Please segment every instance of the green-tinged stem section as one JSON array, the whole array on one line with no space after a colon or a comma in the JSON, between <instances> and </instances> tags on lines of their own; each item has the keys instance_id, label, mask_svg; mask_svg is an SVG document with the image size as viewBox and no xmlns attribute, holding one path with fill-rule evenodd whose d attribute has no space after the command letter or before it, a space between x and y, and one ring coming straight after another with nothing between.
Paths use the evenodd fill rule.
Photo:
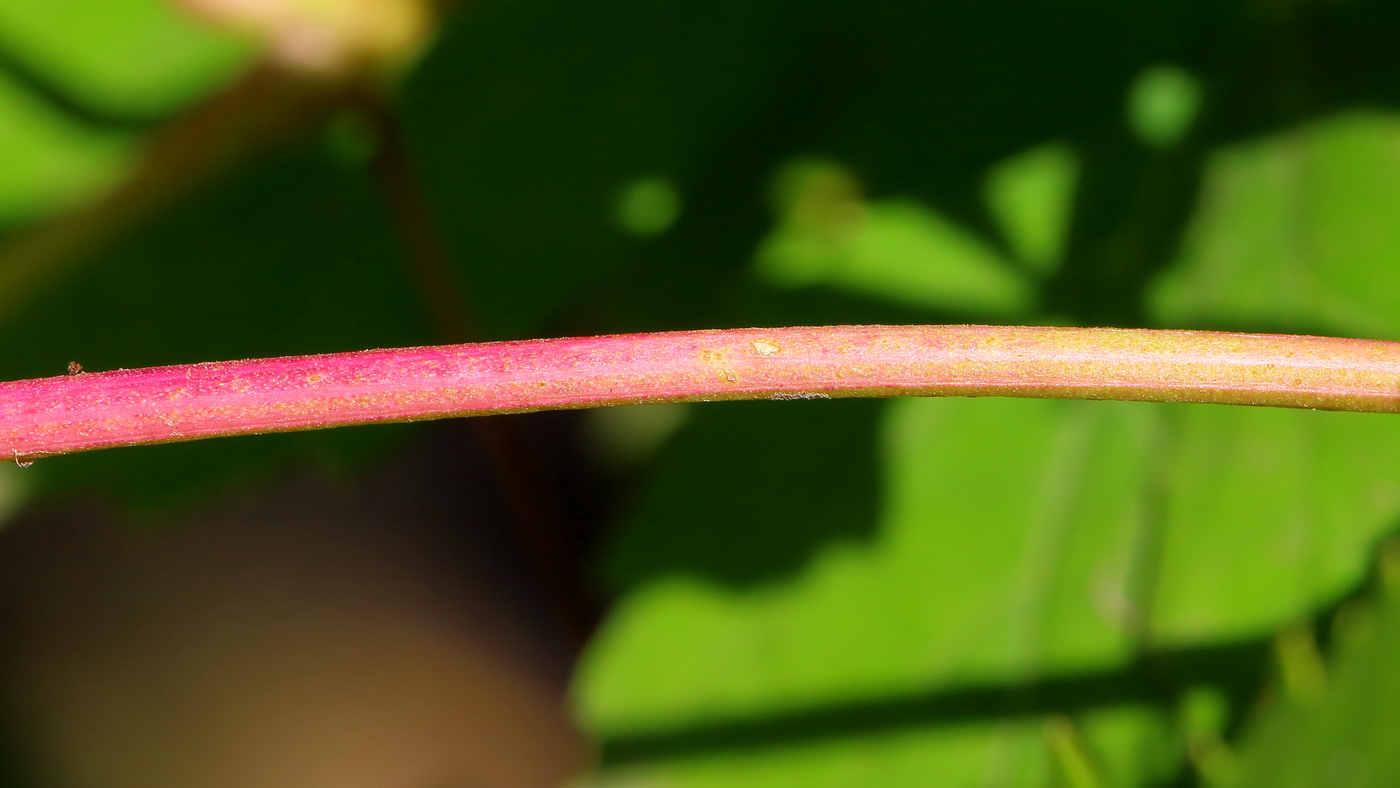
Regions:
<instances>
[{"instance_id":1,"label":"green-tinged stem section","mask_svg":"<svg viewBox=\"0 0 1400 788\"><path fill-rule=\"evenodd\" d=\"M1183 331L1042 327L948 326L835 326L694 331L454 345L83 373L0 384L0 455L26 461L39 457L101 448L371 423L643 403L753 399L919 396L997 396L1217 403L1378 412L1400 411L1400 343L1354 339Z\"/></svg>"}]
</instances>

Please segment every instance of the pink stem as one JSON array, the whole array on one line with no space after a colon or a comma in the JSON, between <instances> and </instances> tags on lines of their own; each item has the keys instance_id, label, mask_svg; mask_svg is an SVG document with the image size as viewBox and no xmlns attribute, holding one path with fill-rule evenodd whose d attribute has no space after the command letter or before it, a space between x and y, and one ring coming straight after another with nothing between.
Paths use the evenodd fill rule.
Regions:
<instances>
[{"instance_id":1,"label":"pink stem","mask_svg":"<svg viewBox=\"0 0 1400 788\"><path fill-rule=\"evenodd\" d=\"M1378 412L1400 411L1400 343L1374 340L1182 331L1040 327L948 326L841 326L694 331L472 344L225 362L76 374L0 384L0 455L20 460L100 448L380 422L658 402L875 396L997 396L1199 402Z\"/></svg>"}]
</instances>

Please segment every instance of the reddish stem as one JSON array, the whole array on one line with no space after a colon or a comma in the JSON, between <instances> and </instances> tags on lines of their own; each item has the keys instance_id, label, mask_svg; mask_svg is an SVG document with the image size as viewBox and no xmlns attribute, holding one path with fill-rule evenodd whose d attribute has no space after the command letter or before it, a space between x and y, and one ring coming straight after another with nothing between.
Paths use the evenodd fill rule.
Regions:
<instances>
[{"instance_id":1,"label":"reddish stem","mask_svg":"<svg viewBox=\"0 0 1400 788\"><path fill-rule=\"evenodd\" d=\"M80 374L0 384L0 452L18 460L109 447L381 422L657 402L869 396L998 396L1200 402L1379 412L1400 411L1400 343L1373 340L1182 331L990 326L829 327L719 330L486 343L224 362Z\"/></svg>"}]
</instances>

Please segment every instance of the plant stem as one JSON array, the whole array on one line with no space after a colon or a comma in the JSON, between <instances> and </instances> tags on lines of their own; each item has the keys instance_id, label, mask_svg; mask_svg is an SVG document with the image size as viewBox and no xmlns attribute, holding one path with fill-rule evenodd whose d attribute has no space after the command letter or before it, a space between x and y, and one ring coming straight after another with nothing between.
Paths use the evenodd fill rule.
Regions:
<instances>
[{"instance_id":1,"label":"plant stem","mask_svg":"<svg viewBox=\"0 0 1400 788\"><path fill-rule=\"evenodd\" d=\"M1043 327L945 326L837 326L833 327L716 330L485 343L224 362L80 374L0 384L0 452L18 460L109 447L381 422L657 402L879 396L996 396L1218 403L1377 412L1400 411L1400 343L1373 340L1183 331Z\"/></svg>"}]
</instances>

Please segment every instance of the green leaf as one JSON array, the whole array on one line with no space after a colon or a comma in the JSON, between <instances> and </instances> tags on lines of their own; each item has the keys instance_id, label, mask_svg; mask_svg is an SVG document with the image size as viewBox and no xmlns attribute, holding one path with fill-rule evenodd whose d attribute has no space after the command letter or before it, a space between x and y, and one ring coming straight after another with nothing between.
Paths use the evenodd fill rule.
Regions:
<instances>
[{"instance_id":1,"label":"green leaf","mask_svg":"<svg viewBox=\"0 0 1400 788\"><path fill-rule=\"evenodd\" d=\"M1393 264L1400 245L1400 226L1385 219L1400 208L1400 184L1389 175L1400 163L1400 118L1373 112L1354 111L1257 140L1223 148L1215 154L1198 209L1198 218L1187 236L1182 258L1151 295L1158 318L1172 325L1248 326L1394 339L1400 335L1400 270Z\"/></svg>"},{"instance_id":2,"label":"green leaf","mask_svg":"<svg viewBox=\"0 0 1400 788\"><path fill-rule=\"evenodd\" d=\"M245 47L180 13L173 3L156 0L62 0L39 3L12 0L0 3L0 157L6 164L0 170L0 230L77 204L109 186L134 159L135 134L197 99L225 80L249 58Z\"/></svg>"},{"instance_id":3,"label":"green leaf","mask_svg":"<svg viewBox=\"0 0 1400 788\"><path fill-rule=\"evenodd\" d=\"M1028 308L1032 297L1029 283L985 244L963 229L912 201L895 199L866 202L854 177L831 164L807 162L792 165L778 177L783 184L779 224L756 253L759 277L780 287L827 285L852 292L895 298L914 306L955 306L996 314L1018 313ZM1053 217L1026 219L1043 226L1025 230L1038 238L1029 241L1045 265L1053 252Z\"/></svg>"},{"instance_id":4,"label":"green leaf","mask_svg":"<svg viewBox=\"0 0 1400 788\"><path fill-rule=\"evenodd\" d=\"M1325 690L1319 697L1292 697L1281 699L1264 713L1241 750L1238 779L1231 784L1245 786L1309 787L1325 785L1352 788L1395 785L1400 779L1400 754L1394 746L1394 733L1400 726L1400 608L1392 592L1373 610L1350 610L1339 654Z\"/></svg>"},{"instance_id":5,"label":"green leaf","mask_svg":"<svg viewBox=\"0 0 1400 788\"><path fill-rule=\"evenodd\" d=\"M158 0L57 0L40 3L6 0L0 3L0 45L7 54L50 84L98 112L149 118L170 112L203 95L249 60L248 47L200 22L173 2Z\"/></svg>"},{"instance_id":6,"label":"green leaf","mask_svg":"<svg viewBox=\"0 0 1400 788\"><path fill-rule=\"evenodd\" d=\"M885 411L880 466L889 468L870 545L831 545L791 582L734 593L678 579L657 581L630 596L598 641L579 686L584 714L625 749L649 731L716 724L711 750L671 749L690 753L665 774L685 775L685 784L763 784L761 774L830 785L830 761L859 756L864 780L904 785L922 774L945 774L953 783L1027 779L1050 768L1045 729L1032 713L989 723L986 708L949 706L938 698L983 685L995 688L988 701L1012 706L1040 680L1088 670L1110 685L1134 649L1133 585L1134 556L1145 525L1139 499L1121 492L1141 487L1150 462L1142 448L1153 439L1152 409L1111 404L950 400L896 402ZM1120 778L1140 773L1139 749L1166 724L1160 713L1108 708L1076 721L1106 772ZM771 718L777 713L797 730L783 745L726 760L726 750L747 751L738 721ZM740 506L726 513L750 533L800 533L807 523L800 518L755 517ZM831 718L817 735L804 735L803 717ZM881 705L900 722L870 729ZM1122 698L1124 708L1146 699L1142 692ZM677 518L686 497L673 495Z\"/></svg>"},{"instance_id":7,"label":"green leaf","mask_svg":"<svg viewBox=\"0 0 1400 788\"><path fill-rule=\"evenodd\" d=\"M736 586L722 573L666 575L668 560L624 598L594 646L575 689L584 718L603 735L611 775L640 773L677 785L864 784L1048 784L1154 785L1231 772L1230 740L1266 681L1272 633L1332 605L1362 581L1371 546L1400 516L1400 424L1384 417L1189 406L943 401L892 403L883 416L878 503L870 520L849 526L864 539L818 546L794 576L789 562L761 583ZM1145 298L1156 319L1175 325L1393 336L1390 278L1400 241L1383 217L1393 191L1393 121L1376 115L1352 115L1249 142L1221 144L1205 157L1204 187L1177 257L1147 293L1102 288L1102 297ZM853 253L879 209L859 164L821 169L806 202L790 197L755 265L764 281L784 286L799 284L926 308L973 302L953 285L923 286L936 253L985 271L1004 265L962 213L916 205L884 216L904 234L897 250L875 260ZM1070 220L1072 243L1076 275L1130 283L1111 266L1142 263L1127 232L1172 225L1154 211L1177 198L1139 191L1174 182L1160 177L1169 160L1111 154L1084 145L1086 191ZM1064 171L1011 159L986 167L988 204L1018 257L1042 267L1055 261L1056 202L1066 195ZM688 483L682 442L643 494L653 533L676 524L694 537L692 504L727 488ZM733 533L750 533L757 544L803 539L805 517L785 518L766 501L732 499L722 544L741 561ZM785 457L770 448L764 463L806 462L806 451ZM1034 322L1026 302L1011 301L1001 308ZM643 564L648 552L631 549L628 564ZM691 555L718 549L691 543Z\"/></svg>"}]
</instances>

